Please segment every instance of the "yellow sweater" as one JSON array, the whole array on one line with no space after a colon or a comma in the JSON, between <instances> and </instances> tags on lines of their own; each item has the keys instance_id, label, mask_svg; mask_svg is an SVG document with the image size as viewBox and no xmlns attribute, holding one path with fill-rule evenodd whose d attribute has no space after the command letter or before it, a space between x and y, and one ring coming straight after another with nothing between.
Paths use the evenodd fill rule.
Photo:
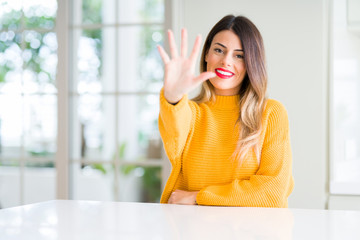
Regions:
<instances>
[{"instance_id":1,"label":"yellow sweater","mask_svg":"<svg viewBox=\"0 0 360 240\"><path fill-rule=\"evenodd\" d=\"M189 100L186 95L175 105L169 104L165 98L162 90L160 96L159 128L167 155L172 165L172 171L166 185L161 198L161 203L167 203L170 195L176 189L188 191L200 191L197 196L197 204L202 205L235 206L252 207L288 207L287 199L293 189L292 162L287 112L280 102L273 100L268 100L263 114L262 124L260 165L259 166L254 150L248 153L245 161L241 167L237 167L236 162L230 158L236 148L239 132L239 128L235 126L238 116L239 109L238 104L239 96L217 96L215 104L210 102L199 104Z\"/></svg>"}]
</instances>

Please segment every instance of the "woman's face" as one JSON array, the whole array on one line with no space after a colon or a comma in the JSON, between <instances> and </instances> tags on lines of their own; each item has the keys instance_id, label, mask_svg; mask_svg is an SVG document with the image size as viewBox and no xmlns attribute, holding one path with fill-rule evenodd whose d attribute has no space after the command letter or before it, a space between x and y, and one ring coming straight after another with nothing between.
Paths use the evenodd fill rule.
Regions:
<instances>
[{"instance_id":1,"label":"woman's face","mask_svg":"<svg viewBox=\"0 0 360 240\"><path fill-rule=\"evenodd\" d=\"M209 80L214 88L216 95L235 95L239 93L240 85L246 75L246 71L244 59L244 52L240 40L237 35L233 32L229 30L223 30L216 34L213 39L211 45L207 54L205 58L207 65L207 71L215 72L217 76Z\"/></svg>"}]
</instances>

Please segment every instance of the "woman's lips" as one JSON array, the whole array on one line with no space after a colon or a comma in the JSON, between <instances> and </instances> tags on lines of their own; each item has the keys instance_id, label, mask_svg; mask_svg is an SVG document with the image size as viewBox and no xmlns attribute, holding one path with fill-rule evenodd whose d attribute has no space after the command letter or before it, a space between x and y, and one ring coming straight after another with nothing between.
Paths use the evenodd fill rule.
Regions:
<instances>
[{"instance_id":1,"label":"woman's lips","mask_svg":"<svg viewBox=\"0 0 360 240\"><path fill-rule=\"evenodd\" d=\"M216 68L215 71L216 75L221 78L223 79L227 79L230 78L235 75L235 74L230 71L227 70L222 68Z\"/></svg>"}]
</instances>

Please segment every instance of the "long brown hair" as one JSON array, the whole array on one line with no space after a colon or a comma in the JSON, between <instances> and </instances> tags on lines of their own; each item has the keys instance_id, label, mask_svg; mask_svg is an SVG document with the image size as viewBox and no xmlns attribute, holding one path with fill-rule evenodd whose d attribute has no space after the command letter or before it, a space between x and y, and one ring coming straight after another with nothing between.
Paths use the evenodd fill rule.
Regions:
<instances>
[{"instance_id":1,"label":"long brown hair","mask_svg":"<svg viewBox=\"0 0 360 240\"><path fill-rule=\"evenodd\" d=\"M237 122L240 126L238 145L237 149L234 153L234 157L240 161L240 165L244 161L245 157L249 150L254 149L259 163L260 159L260 148L259 144L260 140L262 114L265 106L267 85L267 76L264 46L262 36L257 28L248 18L241 16L227 15L218 22L210 31L205 41L200 62L200 72L207 72L207 64L205 60L215 35L221 31L225 30L229 30L233 32L239 37L244 53L244 59L246 70L246 75L243 80L240 87L239 94L240 98L239 103L240 107L239 112L239 117ZM192 100L200 103L216 99L214 88L208 79L202 85L200 94Z\"/></svg>"}]
</instances>

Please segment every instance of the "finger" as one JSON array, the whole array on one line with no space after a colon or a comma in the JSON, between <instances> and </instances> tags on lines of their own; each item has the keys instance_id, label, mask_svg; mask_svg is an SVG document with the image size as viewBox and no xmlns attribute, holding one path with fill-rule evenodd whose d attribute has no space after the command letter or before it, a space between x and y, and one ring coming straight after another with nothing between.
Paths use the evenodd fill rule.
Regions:
<instances>
[{"instance_id":1,"label":"finger","mask_svg":"<svg viewBox=\"0 0 360 240\"><path fill-rule=\"evenodd\" d=\"M157 48L161 57L163 62L164 62L164 64L168 63L170 60L169 56L168 55L165 50L164 50L162 46L158 45Z\"/></svg>"},{"instance_id":2,"label":"finger","mask_svg":"<svg viewBox=\"0 0 360 240\"><path fill-rule=\"evenodd\" d=\"M171 56L173 58L177 58L178 56L178 54L173 32L170 30L168 30L168 34L169 44Z\"/></svg>"},{"instance_id":3,"label":"finger","mask_svg":"<svg viewBox=\"0 0 360 240\"><path fill-rule=\"evenodd\" d=\"M204 72L202 73L194 79L194 81L200 84L201 83L216 76L217 75L213 72Z\"/></svg>"},{"instance_id":4,"label":"finger","mask_svg":"<svg viewBox=\"0 0 360 240\"><path fill-rule=\"evenodd\" d=\"M168 200L168 203L172 204L176 204L176 197L174 193L174 191L170 196Z\"/></svg>"},{"instance_id":5,"label":"finger","mask_svg":"<svg viewBox=\"0 0 360 240\"><path fill-rule=\"evenodd\" d=\"M192 63L194 63L195 62L198 55L201 43L201 35L198 35L195 40L195 41L191 54L189 58Z\"/></svg>"},{"instance_id":6,"label":"finger","mask_svg":"<svg viewBox=\"0 0 360 240\"><path fill-rule=\"evenodd\" d=\"M184 28L183 27L181 34L181 57L186 57L187 53L187 30Z\"/></svg>"}]
</instances>

